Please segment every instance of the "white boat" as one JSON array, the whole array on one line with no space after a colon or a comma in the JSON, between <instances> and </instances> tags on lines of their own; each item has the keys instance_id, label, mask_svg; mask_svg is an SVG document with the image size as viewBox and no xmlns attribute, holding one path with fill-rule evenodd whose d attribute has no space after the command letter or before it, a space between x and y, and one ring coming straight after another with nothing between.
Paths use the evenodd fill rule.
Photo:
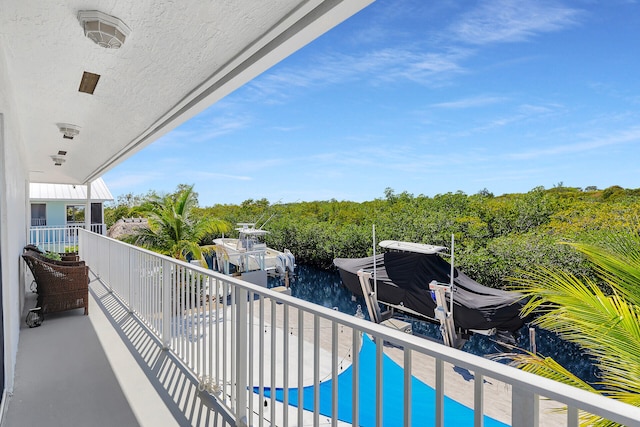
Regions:
<instances>
[{"instance_id":1,"label":"white boat","mask_svg":"<svg viewBox=\"0 0 640 427\"><path fill-rule=\"evenodd\" d=\"M267 273L271 275L293 273L295 266L295 256L286 248L283 252L267 247L263 237L270 232L255 227L256 223L238 223L238 238L228 238L224 237L213 240L216 250L216 258L217 268L221 273L240 275L245 280L261 285L266 286Z\"/></svg>"}]
</instances>

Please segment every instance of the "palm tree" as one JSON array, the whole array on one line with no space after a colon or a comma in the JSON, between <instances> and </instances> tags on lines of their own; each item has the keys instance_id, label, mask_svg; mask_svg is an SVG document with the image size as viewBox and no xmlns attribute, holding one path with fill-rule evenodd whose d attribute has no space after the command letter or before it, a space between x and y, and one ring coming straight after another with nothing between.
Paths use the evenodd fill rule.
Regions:
<instances>
[{"instance_id":1,"label":"palm tree","mask_svg":"<svg viewBox=\"0 0 640 427\"><path fill-rule=\"evenodd\" d=\"M188 256L195 259L204 261L204 254L213 250L213 246L200 246L201 239L212 233L222 233L230 231L231 227L227 222L215 218L198 216L194 214L194 209L197 205L197 197L193 190L193 186L181 186L176 193L163 196L150 195L138 210L148 218L149 228L141 228L132 239L134 243L177 259L186 260Z\"/></svg>"},{"instance_id":2,"label":"palm tree","mask_svg":"<svg viewBox=\"0 0 640 427\"><path fill-rule=\"evenodd\" d=\"M594 267L598 282L588 278L580 278L568 273L541 268L528 273L522 278L512 279L528 300L523 310L523 315L539 314L534 321L539 327L555 332L565 340L578 344L593 360L600 372L600 380L595 384L589 384L574 375L551 358L532 353L503 355L510 359L512 364L522 369L640 407L640 239L634 232L623 235L611 235L598 245L586 243L568 243L585 256ZM585 425L612 426L618 424L587 414L581 414L581 423Z\"/></svg>"}]
</instances>

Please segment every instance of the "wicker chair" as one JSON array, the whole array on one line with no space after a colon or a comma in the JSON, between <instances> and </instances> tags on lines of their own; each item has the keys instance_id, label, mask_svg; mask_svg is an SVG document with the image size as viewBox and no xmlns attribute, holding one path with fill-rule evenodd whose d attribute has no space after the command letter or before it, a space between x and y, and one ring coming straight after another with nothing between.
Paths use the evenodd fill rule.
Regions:
<instances>
[{"instance_id":1,"label":"wicker chair","mask_svg":"<svg viewBox=\"0 0 640 427\"><path fill-rule=\"evenodd\" d=\"M43 314L70 310L84 307L84 314L88 315L88 296L89 270L83 261L56 261L48 259L36 251L26 247L22 256L34 276L37 287L37 306L41 307Z\"/></svg>"}]
</instances>

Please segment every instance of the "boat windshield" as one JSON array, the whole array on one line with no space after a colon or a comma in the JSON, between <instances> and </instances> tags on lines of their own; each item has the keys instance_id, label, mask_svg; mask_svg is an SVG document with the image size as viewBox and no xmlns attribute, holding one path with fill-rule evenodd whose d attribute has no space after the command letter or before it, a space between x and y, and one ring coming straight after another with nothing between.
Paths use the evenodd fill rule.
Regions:
<instances>
[{"instance_id":1,"label":"boat windshield","mask_svg":"<svg viewBox=\"0 0 640 427\"><path fill-rule=\"evenodd\" d=\"M236 229L239 233L238 245L237 249L240 250L253 251L266 249L266 244L264 241L264 237L268 232L268 231L255 228L255 224L247 223L241 223L242 227Z\"/></svg>"}]
</instances>

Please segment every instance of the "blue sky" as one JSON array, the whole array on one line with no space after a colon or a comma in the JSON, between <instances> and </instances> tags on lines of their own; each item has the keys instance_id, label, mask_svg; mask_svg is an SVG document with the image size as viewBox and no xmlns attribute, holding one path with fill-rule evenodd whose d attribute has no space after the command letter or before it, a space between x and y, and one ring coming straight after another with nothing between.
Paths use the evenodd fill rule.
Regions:
<instances>
[{"instance_id":1,"label":"blue sky","mask_svg":"<svg viewBox=\"0 0 640 427\"><path fill-rule=\"evenodd\" d=\"M384 197L385 188L430 196L459 190L472 195L485 188L496 195L528 191L537 186L609 187L640 188L640 6L634 1L610 0L431 1L417 0L378 0L370 6L103 176L114 195L173 191L180 184L194 184L202 206L239 203L248 199L267 198L271 203L336 199L362 201Z\"/></svg>"}]
</instances>

